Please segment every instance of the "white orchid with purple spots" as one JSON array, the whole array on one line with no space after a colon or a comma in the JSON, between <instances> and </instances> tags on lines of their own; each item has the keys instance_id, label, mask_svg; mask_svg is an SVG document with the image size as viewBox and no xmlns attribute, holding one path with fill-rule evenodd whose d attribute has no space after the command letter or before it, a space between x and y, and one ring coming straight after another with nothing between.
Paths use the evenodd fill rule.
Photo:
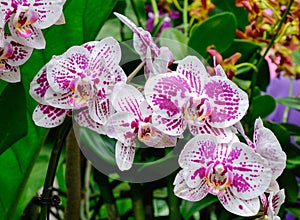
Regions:
<instances>
[{"instance_id":1,"label":"white orchid with purple spots","mask_svg":"<svg viewBox=\"0 0 300 220\"><path fill-rule=\"evenodd\" d=\"M2 0L0 3L0 11L2 12L0 16L0 30L4 28L6 22L7 22L11 34L18 42L22 44L33 48L40 49L45 48L46 43L43 34L41 30L49 27L53 25L63 16L62 11L65 0L14 0L6 1Z\"/></svg>"},{"instance_id":2,"label":"white orchid with purple spots","mask_svg":"<svg viewBox=\"0 0 300 220\"><path fill-rule=\"evenodd\" d=\"M249 105L247 94L236 86L235 84L223 76L215 76L211 77L206 71L205 67L199 59L193 56L189 56L178 62L179 63L175 72L157 75L147 80L145 87L145 95L148 102L154 111L153 117L153 123L157 128L170 135L181 135L188 125L193 135L202 134L213 134L219 137L223 142L227 142L231 140L233 132L231 126L238 122L245 114Z\"/></svg>"},{"instance_id":3,"label":"white orchid with purple spots","mask_svg":"<svg viewBox=\"0 0 300 220\"><path fill-rule=\"evenodd\" d=\"M235 214L243 216L251 216L256 214L259 210L259 197L267 188L271 180L271 171L266 160L245 144L238 141L235 137L232 142L224 144L218 142L215 136L211 135L197 135L186 144L179 157L179 164L182 169L176 177L174 183L175 186L174 191L177 196L190 201L198 201L202 199L209 193L217 196L225 209Z\"/></svg>"},{"instance_id":4,"label":"white orchid with purple spots","mask_svg":"<svg viewBox=\"0 0 300 220\"><path fill-rule=\"evenodd\" d=\"M116 83L122 81L126 81L126 76L119 64L121 57L121 53L119 43L110 37L99 41L89 42L81 46L76 46L72 47L62 55L53 57L34 79L31 84L30 93L37 101L43 105L48 105L58 109L62 109L66 111L88 108L89 116L95 123L104 124L107 119L114 111L111 104L110 97L113 88ZM42 119L45 119L45 111L40 111L41 106L38 106L34 114L33 118L41 119L39 124L47 123ZM54 126L62 122L61 119L52 125ZM51 111L48 116L53 115Z\"/></svg>"},{"instance_id":5,"label":"white orchid with purple spots","mask_svg":"<svg viewBox=\"0 0 300 220\"><path fill-rule=\"evenodd\" d=\"M134 48L139 55L142 61L145 62L144 67L144 73L146 78L148 78L158 74L168 72L168 66L172 63L173 57L172 52L166 47L159 47L155 44L151 35L149 32L140 27L138 27L129 19L125 16L118 13L114 13L118 18L132 30L134 34L133 37L133 44Z\"/></svg>"},{"instance_id":6,"label":"white orchid with purple spots","mask_svg":"<svg viewBox=\"0 0 300 220\"><path fill-rule=\"evenodd\" d=\"M131 168L134 158L136 143L136 137L140 141L151 147L160 148L174 146L176 145L177 137L167 135L156 129L152 124L152 115L153 111L147 103L141 92L134 87L123 83L119 83L115 86L112 98L112 104L117 112L109 118L106 124L106 131L108 136L117 139L116 148L116 161L120 170L127 170Z\"/></svg>"},{"instance_id":7,"label":"white orchid with purple spots","mask_svg":"<svg viewBox=\"0 0 300 220\"><path fill-rule=\"evenodd\" d=\"M9 35L5 34L4 37L4 42L3 47L0 47L0 79L11 83L20 82L21 78L19 66L25 63L30 57L33 49L22 45L18 43Z\"/></svg>"},{"instance_id":8,"label":"white orchid with purple spots","mask_svg":"<svg viewBox=\"0 0 300 220\"><path fill-rule=\"evenodd\" d=\"M282 189L276 192L270 192L270 193L268 197L264 194L261 195L261 200L263 207L263 215L260 219L265 220L263 219L278 220L282 219L278 216L278 215L280 208L280 206L284 203L285 197L284 189Z\"/></svg>"}]
</instances>

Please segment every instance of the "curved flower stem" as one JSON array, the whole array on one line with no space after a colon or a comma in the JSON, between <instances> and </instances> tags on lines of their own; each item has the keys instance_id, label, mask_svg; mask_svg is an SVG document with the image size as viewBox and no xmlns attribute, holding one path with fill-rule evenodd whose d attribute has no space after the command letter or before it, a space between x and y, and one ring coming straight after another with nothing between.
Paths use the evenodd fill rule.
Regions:
<instances>
[{"instance_id":1,"label":"curved flower stem","mask_svg":"<svg viewBox=\"0 0 300 220\"><path fill-rule=\"evenodd\" d=\"M273 45L274 45L276 38L277 37L284 22L291 8L293 1L294 0L290 0L287 8L282 17L274 35L273 36L270 43L269 44L263 55L260 58L257 63L257 69L260 69L261 66L265 57ZM258 76L258 72L254 71L252 77L251 89L250 94L250 102L252 102L253 96L253 92L255 88L257 81Z\"/></svg>"},{"instance_id":2,"label":"curved flower stem","mask_svg":"<svg viewBox=\"0 0 300 220\"><path fill-rule=\"evenodd\" d=\"M293 77L290 77L290 83L288 97L292 97L293 96L294 82L295 81ZM289 108L290 110L289 106L285 106L285 108L283 118L283 122L286 123L288 118Z\"/></svg>"},{"instance_id":3,"label":"curved flower stem","mask_svg":"<svg viewBox=\"0 0 300 220\"><path fill-rule=\"evenodd\" d=\"M49 163L42 193L41 197L44 198L48 198L51 196L52 192L53 184L59 160L61 153L63 147L67 136L72 126L72 118L68 117L60 127L58 128L57 133L57 138L54 145L51 155ZM41 208L40 219L41 220L49 219L49 206L45 205L44 204Z\"/></svg>"},{"instance_id":4,"label":"curved flower stem","mask_svg":"<svg viewBox=\"0 0 300 220\"><path fill-rule=\"evenodd\" d=\"M66 179L67 197L65 210L64 215L64 219L79 219L80 217L81 192L81 168L80 164L81 160L80 155L80 149L77 142L73 129L71 129L67 137L66 144Z\"/></svg>"},{"instance_id":5,"label":"curved flower stem","mask_svg":"<svg viewBox=\"0 0 300 220\"><path fill-rule=\"evenodd\" d=\"M255 72L258 72L258 68L253 64L248 62L243 62L245 63L241 63L234 66L237 68L237 69L245 66L251 67Z\"/></svg>"},{"instance_id":6,"label":"curved flower stem","mask_svg":"<svg viewBox=\"0 0 300 220\"><path fill-rule=\"evenodd\" d=\"M178 10L182 12L183 10L181 6L180 5L177 0L173 0L173 2L175 6Z\"/></svg>"},{"instance_id":7,"label":"curved flower stem","mask_svg":"<svg viewBox=\"0 0 300 220\"><path fill-rule=\"evenodd\" d=\"M141 62L131 74L127 77L127 81L125 82L129 83L135 76L142 68L145 64L145 61L144 61L142 62Z\"/></svg>"},{"instance_id":8,"label":"curved flower stem","mask_svg":"<svg viewBox=\"0 0 300 220\"><path fill-rule=\"evenodd\" d=\"M151 0L151 3L154 15L154 27L158 24L159 20L159 12L157 4L155 0Z\"/></svg>"},{"instance_id":9,"label":"curved flower stem","mask_svg":"<svg viewBox=\"0 0 300 220\"><path fill-rule=\"evenodd\" d=\"M135 220L145 220L145 214L143 202L143 199L141 185L139 184L130 184L131 188L131 193L133 205L134 217Z\"/></svg>"},{"instance_id":10,"label":"curved flower stem","mask_svg":"<svg viewBox=\"0 0 300 220\"><path fill-rule=\"evenodd\" d=\"M188 33L188 0L184 0L183 13L183 19L184 29L184 33L187 37Z\"/></svg>"},{"instance_id":11,"label":"curved flower stem","mask_svg":"<svg viewBox=\"0 0 300 220\"><path fill-rule=\"evenodd\" d=\"M174 189L173 182L175 178L176 174L176 172L167 177L168 196L169 208L169 215L170 219L175 220L181 220L180 210L179 205L180 207L180 201L178 197L176 196L175 195L173 189Z\"/></svg>"}]
</instances>

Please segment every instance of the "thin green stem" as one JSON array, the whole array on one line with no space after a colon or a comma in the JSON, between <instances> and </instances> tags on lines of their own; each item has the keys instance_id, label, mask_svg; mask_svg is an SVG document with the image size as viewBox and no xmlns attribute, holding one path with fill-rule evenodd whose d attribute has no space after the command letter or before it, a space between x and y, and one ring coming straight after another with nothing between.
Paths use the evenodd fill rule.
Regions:
<instances>
[{"instance_id":1,"label":"thin green stem","mask_svg":"<svg viewBox=\"0 0 300 220\"><path fill-rule=\"evenodd\" d=\"M127 81L125 82L129 83L135 76L142 68L145 64L145 61L144 61L142 62L141 62L131 74L127 77Z\"/></svg>"},{"instance_id":2,"label":"thin green stem","mask_svg":"<svg viewBox=\"0 0 300 220\"><path fill-rule=\"evenodd\" d=\"M184 0L183 11L183 19L184 29L184 33L187 37L188 33L188 23L189 25L188 20L188 0Z\"/></svg>"},{"instance_id":3,"label":"thin green stem","mask_svg":"<svg viewBox=\"0 0 300 220\"><path fill-rule=\"evenodd\" d=\"M288 97L292 97L293 96L293 92L295 79L292 77L290 77L290 83ZM288 115L290 107L289 106L285 106L285 109L283 117L283 122L286 123L288 118Z\"/></svg>"},{"instance_id":4,"label":"thin green stem","mask_svg":"<svg viewBox=\"0 0 300 220\"><path fill-rule=\"evenodd\" d=\"M234 66L237 68L237 69L245 66L251 67L255 72L258 72L258 68L253 64L248 62L243 62L245 63L241 63Z\"/></svg>"},{"instance_id":5,"label":"thin green stem","mask_svg":"<svg viewBox=\"0 0 300 220\"><path fill-rule=\"evenodd\" d=\"M159 12L157 4L155 0L151 0L151 3L154 15L154 26L156 26L158 24L159 20Z\"/></svg>"},{"instance_id":6,"label":"thin green stem","mask_svg":"<svg viewBox=\"0 0 300 220\"><path fill-rule=\"evenodd\" d=\"M173 190L174 188L173 184L175 177L176 173L173 173L167 177L168 197L169 207L169 215L170 219L175 220L181 220L180 210L179 205L180 207L180 201L178 197L176 196L175 195Z\"/></svg>"},{"instance_id":7,"label":"thin green stem","mask_svg":"<svg viewBox=\"0 0 300 220\"><path fill-rule=\"evenodd\" d=\"M131 193L133 205L134 217L135 220L145 220L145 213L144 206L143 202L142 189L140 184L130 184L131 188Z\"/></svg>"},{"instance_id":8,"label":"thin green stem","mask_svg":"<svg viewBox=\"0 0 300 220\"><path fill-rule=\"evenodd\" d=\"M274 44L277 36L280 31L281 28L291 8L293 1L294 0L290 0L290 1L287 8L282 17L274 35L273 36L267 48L264 53L260 58L257 63L257 69L260 69L261 66L264 60L264 59L271 48ZM255 88L257 81L258 76L258 72L254 71L252 77L251 89L250 94L250 102L252 102L253 96L253 92Z\"/></svg>"},{"instance_id":9,"label":"thin green stem","mask_svg":"<svg viewBox=\"0 0 300 220\"><path fill-rule=\"evenodd\" d=\"M64 145L67 136L72 126L72 118L67 118L63 124L58 128L57 132L57 138L56 140L51 154L49 163L42 193L41 197L44 198L48 198L52 195L52 191L54 179L55 177L58 164L62 149ZM49 218L49 206L45 205L42 205L41 210L40 216L40 220L50 219Z\"/></svg>"},{"instance_id":10,"label":"thin green stem","mask_svg":"<svg viewBox=\"0 0 300 220\"><path fill-rule=\"evenodd\" d=\"M177 0L173 0L173 2L175 6L178 10L182 12L183 10L183 9L180 5Z\"/></svg>"}]
</instances>

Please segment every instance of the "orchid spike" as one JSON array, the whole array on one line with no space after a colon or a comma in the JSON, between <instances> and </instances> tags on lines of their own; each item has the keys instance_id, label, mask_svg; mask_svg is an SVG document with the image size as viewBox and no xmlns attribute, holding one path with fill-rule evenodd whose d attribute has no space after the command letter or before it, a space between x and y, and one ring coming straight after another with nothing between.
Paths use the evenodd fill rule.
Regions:
<instances>
[{"instance_id":1,"label":"orchid spike","mask_svg":"<svg viewBox=\"0 0 300 220\"><path fill-rule=\"evenodd\" d=\"M117 164L120 170L126 170L131 168L133 162L136 145L136 139L151 147L159 148L168 147L176 145L177 137L167 135L156 129L152 124L152 116L153 112L149 105L146 102L141 92L134 87L123 83L119 83L115 86L112 98L112 104L117 112L109 118L106 124L106 130L109 137L117 139L118 141L116 145L116 158Z\"/></svg>"},{"instance_id":2,"label":"orchid spike","mask_svg":"<svg viewBox=\"0 0 300 220\"><path fill-rule=\"evenodd\" d=\"M147 80L145 87L145 95L148 102L154 111L153 122L157 128L170 135L181 135L188 124L193 135L202 134L214 134L225 142L231 141L232 136L232 131L231 126L238 122L245 114L249 104L247 94L236 86L235 84L223 76L218 76L210 77L201 61L197 58L193 56L189 56L178 62L177 71L170 73L157 75Z\"/></svg>"},{"instance_id":3,"label":"orchid spike","mask_svg":"<svg viewBox=\"0 0 300 220\"><path fill-rule=\"evenodd\" d=\"M209 193L217 196L225 209L235 214L243 216L251 216L256 214L259 210L259 201L258 197L266 190L271 180L271 170L267 165L267 161L261 157L252 149L243 143L239 142L237 138L233 138L233 141L229 143L219 143L216 137L212 135L197 135L186 144L179 156L179 164L182 169L176 177L174 182L175 186L174 191L178 197L191 201L198 201L202 199Z\"/></svg>"},{"instance_id":4,"label":"orchid spike","mask_svg":"<svg viewBox=\"0 0 300 220\"><path fill-rule=\"evenodd\" d=\"M33 49L22 45L16 42L11 36L5 34L4 39L4 46L0 48L0 79L4 80L11 83L20 82L21 78L20 73L19 66L25 63L30 57Z\"/></svg>"}]
</instances>

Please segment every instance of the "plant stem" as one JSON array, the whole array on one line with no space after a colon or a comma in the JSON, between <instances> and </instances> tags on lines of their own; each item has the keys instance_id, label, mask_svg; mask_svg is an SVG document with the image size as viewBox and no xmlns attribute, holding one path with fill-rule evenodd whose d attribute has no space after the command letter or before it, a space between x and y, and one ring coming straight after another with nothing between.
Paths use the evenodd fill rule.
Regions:
<instances>
[{"instance_id":1,"label":"plant stem","mask_svg":"<svg viewBox=\"0 0 300 220\"><path fill-rule=\"evenodd\" d=\"M65 173L66 177L67 198L66 202L66 206L64 214L64 219L69 220L80 219L80 214L81 192L81 181L80 150L73 129L71 129L67 137L66 144L66 169Z\"/></svg>"},{"instance_id":2,"label":"plant stem","mask_svg":"<svg viewBox=\"0 0 300 220\"><path fill-rule=\"evenodd\" d=\"M151 3L154 15L154 27L158 24L159 18L159 12L157 4L155 0L151 0Z\"/></svg>"},{"instance_id":3,"label":"plant stem","mask_svg":"<svg viewBox=\"0 0 300 220\"><path fill-rule=\"evenodd\" d=\"M183 11L183 19L184 29L184 33L187 37L188 33L188 0L184 0Z\"/></svg>"},{"instance_id":4,"label":"plant stem","mask_svg":"<svg viewBox=\"0 0 300 220\"><path fill-rule=\"evenodd\" d=\"M145 220L145 214L143 202L142 189L141 185L140 184L132 183L134 184L130 184L131 188L131 193L133 205L134 217L135 220Z\"/></svg>"},{"instance_id":5,"label":"plant stem","mask_svg":"<svg viewBox=\"0 0 300 220\"><path fill-rule=\"evenodd\" d=\"M264 60L264 59L271 48L274 44L277 36L280 31L281 28L291 8L293 1L294 0L290 0L290 1L287 8L282 17L274 35L273 36L267 48L264 53L260 58L257 63L256 67L258 68L256 69L260 69L261 66ZM253 96L253 92L255 88L257 81L258 76L258 72L254 71L252 77L251 89L250 94L250 102L252 102Z\"/></svg>"},{"instance_id":6,"label":"plant stem","mask_svg":"<svg viewBox=\"0 0 300 220\"><path fill-rule=\"evenodd\" d=\"M180 209L179 210L180 201L178 197L176 196L175 195L173 190L174 188L173 183L175 178L176 172L167 177L168 196L169 208L169 215L170 219L175 220L181 220Z\"/></svg>"},{"instance_id":7,"label":"plant stem","mask_svg":"<svg viewBox=\"0 0 300 220\"><path fill-rule=\"evenodd\" d=\"M288 97L292 97L293 96L293 92L295 79L292 77L290 77L290 83ZM285 109L283 117L283 122L286 123L288 118L288 115L290 107L289 106L285 106Z\"/></svg>"},{"instance_id":8,"label":"plant stem","mask_svg":"<svg viewBox=\"0 0 300 220\"><path fill-rule=\"evenodd\" d=\"M127 77L127 81L125 82L129 83L141 69L145 64L145 61L141 62L131 74Z\"/></svg>"},{"instance_id":9,"label":"plant stem","mask_svg":"<svg viewBox=\"0 0 300 220\"><path fill-rule=\"evenodd\" d=\"M59 160L61 153L63 147L67 136L72 125L72 118L67 117L64 122L57 130L57 138L54 145L51 155L49 163L42 193L41 197L44 198L48 198L51 196L52 192L53 184ZM40 216L40 220L50 219L49 218L49 206L45 205L42 205L41 210Z\"/></svg>"}]
</instances>

